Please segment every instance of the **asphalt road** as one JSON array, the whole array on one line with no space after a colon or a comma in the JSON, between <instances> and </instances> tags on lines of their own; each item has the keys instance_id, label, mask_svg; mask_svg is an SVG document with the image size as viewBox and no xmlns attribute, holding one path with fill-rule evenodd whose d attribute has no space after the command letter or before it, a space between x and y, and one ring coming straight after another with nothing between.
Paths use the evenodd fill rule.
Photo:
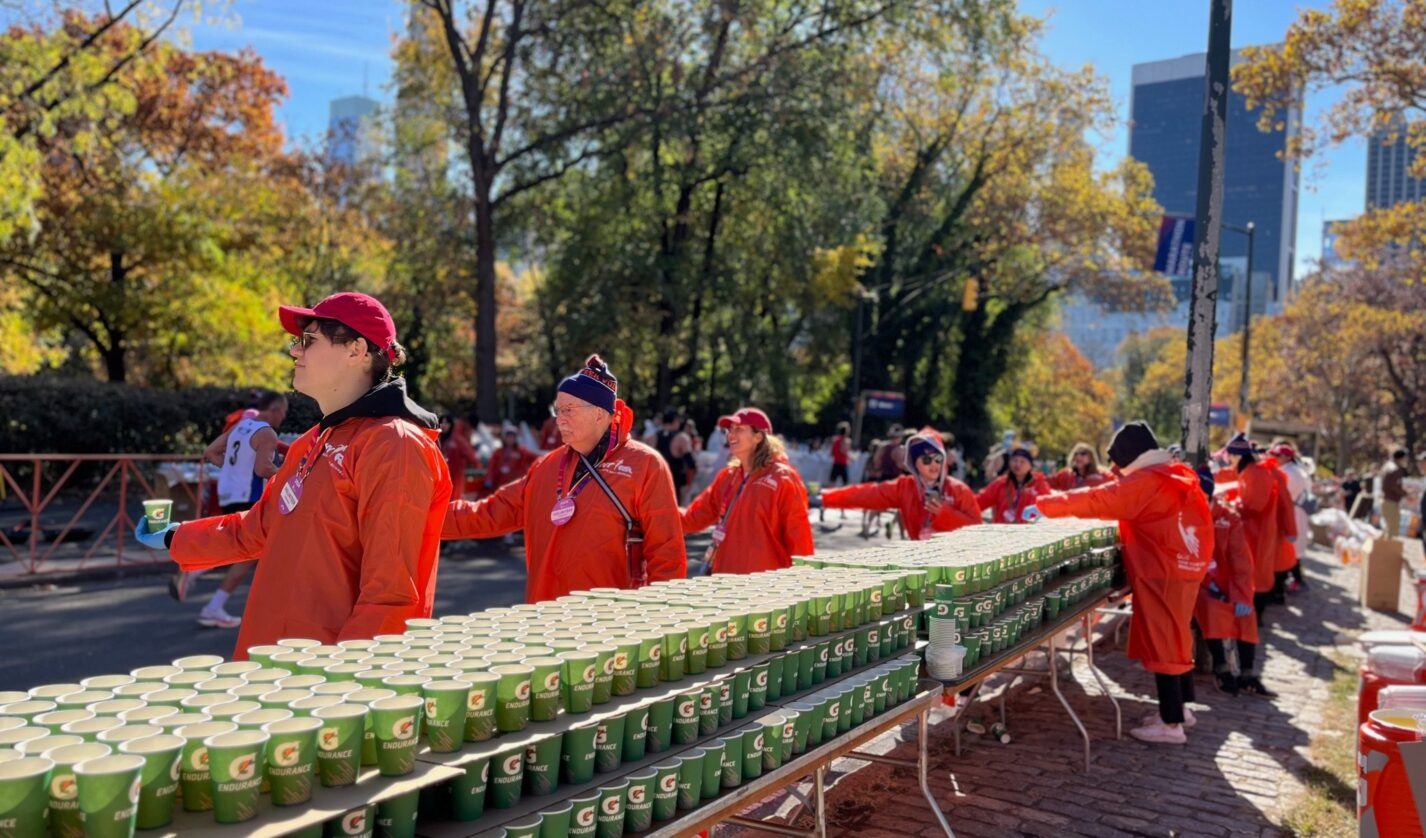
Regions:
<instances>
[{"instance_id":1,"label":"asphalt road","mask_svg":"<svg viewBox=\"0 0 1426 838\"><path fill-rule=\"evenodd\" d=\"M0 690L21 690L48 683L73 682L92 675L123 672L145 665L163 663L184 655L206 653L228 656L232 652L237 630L206 629L196 625L197 614L221 579L221 571L213 571L198 581L185 604L171 600L165 575L137 575L122 579L61 586L52 590L0 590ZM443 547L437 587L436 614L461 613L519 602L523 597L525 574L522 547L505 548L499 541L480 543L464 542ZM857 537L857 521L848 516L845 525L831 533L813 523L819 550L839 550L887 543L882 537L869 542ZM689 539L689 558L701 558L708 542L705 535ZM245 584L228 603L228 613L241 614L247 589ZM829 527L841 513L828 513Z\"/></svg>"}]
</instances>

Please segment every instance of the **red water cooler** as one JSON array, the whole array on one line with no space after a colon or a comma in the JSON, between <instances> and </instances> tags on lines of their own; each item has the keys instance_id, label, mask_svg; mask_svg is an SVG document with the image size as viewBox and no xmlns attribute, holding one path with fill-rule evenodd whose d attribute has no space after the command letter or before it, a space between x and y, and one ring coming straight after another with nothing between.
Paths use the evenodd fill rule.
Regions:
<instances>
[{"instance_id":1,"label":"red water cooler","mask_svg":"<svg viewBox=\"0 0 1426 838\"><path fill-rule=\"evenodd\" d=\"M1359 729L1357 762L1359 775L1358 788L1358 812L1359 834L1396 838L1423 838L1421 825L1399 749L1400 743L1416 741L1420 736L1413 715L1394 710L1378 710L1372 712Z\"/></svg>"},{"instance_id":2,"label":"red water cooler","mask_svg":"<svg viewBox=\"0 0 1426 838\"><path fill-rule=\"evenodd\" d=\"M1426 684L1426 652L1414 646L1377 646L1369 652L1367 661L1359 670L1358 724L1366 724L1370 713L1379 707L1378 694L1386 686Z\"/></svg>"}]
</instances>

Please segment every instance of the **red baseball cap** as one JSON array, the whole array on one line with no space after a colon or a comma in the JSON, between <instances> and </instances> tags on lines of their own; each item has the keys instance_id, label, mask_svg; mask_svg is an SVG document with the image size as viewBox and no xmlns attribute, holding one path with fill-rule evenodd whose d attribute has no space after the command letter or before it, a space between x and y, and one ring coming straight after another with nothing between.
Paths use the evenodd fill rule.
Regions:
<instances>
[{"instance_id":1,"label":"red baseball cap","mask_svg":"<svg viewBox=\"0 0 1426 838\"><path fill-rule=\"evenodd\" d=\"M285 305L279 307L279 317L284 329L292 335L302 335L305 320L312 318L330 319L341 323L380 348L390 360L396 361L396 330L393 319L385 307L372 296L356 292L340 292L327 297L311 309Z\"/></svg>"},{"instance_id":2,"label":"red baseball cap","mask_svg":"<svg viewBox=\"0 0 1426 838\"><path fill-rule=\"evenodd\" d=\"M1296 459L1296 453L1294 449L1289 443L1280 443L1271 447L1268 453L1275 457L1280 457L1290 459Z\"/></svg>"},{"instance_id":3,"label":"red baseball cap","mask_svg":"<svg viewBox=\"0 0 1426 838\"><path fill-rule=\"evenodd\" d=\"M769 418L764 412L756 408L747 407L738 409L734 414L720 417L716 425L721 429L726 429L735 425L742 425L768 433L772 433L772 426Z\"/></svg>"}]
</instances>

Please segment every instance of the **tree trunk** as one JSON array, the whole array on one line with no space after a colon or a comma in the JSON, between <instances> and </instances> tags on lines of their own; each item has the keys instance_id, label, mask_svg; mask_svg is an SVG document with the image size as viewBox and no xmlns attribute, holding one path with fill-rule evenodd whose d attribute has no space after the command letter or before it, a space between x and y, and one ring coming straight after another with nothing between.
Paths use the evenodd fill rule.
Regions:
<instances>
[{"instance_id":1,"label":"tree trunk","mask_svg":"<svg viewBox=\"0 0 1426 838\"><path fill-rule=\"evenodd\" d=\"M105 364L108 381L123 384L126 380L126 332L120 326L111 326L109 330L109 343L107 347L101 347L101 353ZM126 305L127 269L123 261L124 254L120 252L110 252L110 280L115 289L116 299L115 319L121 318Z\"/></svg>"},{"instance_id":2,"label":"tree trunk","mask_svg":"<svg viewBox=\"0 0 1426 838\"><path fill-rule=\"evenodd\" d=\"M491 182L478 176L475 180L476 192L475 212L476 242L476 292L475 345L476 413L480 421L490 423L499 421L500 417L496 364L497 346L496 323L496 268L493 206L491 200Z\"/></svg>"}]
</instances>

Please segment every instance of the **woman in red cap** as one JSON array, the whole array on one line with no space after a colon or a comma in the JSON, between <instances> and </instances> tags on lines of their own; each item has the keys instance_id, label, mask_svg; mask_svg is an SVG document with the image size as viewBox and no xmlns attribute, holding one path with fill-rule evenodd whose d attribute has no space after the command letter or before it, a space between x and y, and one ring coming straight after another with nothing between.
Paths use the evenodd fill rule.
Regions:
<instances>
[{"instance_id":1,"label":"woman in red cap","mask_svg":"<svg viewBox=\"0 0 1426 838\"><path fill-rule=\"evenodd\" d=\"M151 534L141 520L135 536L148 547L168 550L184 571L258 560L234 658L243 659L249 646L275 643L282 638L311 638L326 643L403 631L406 619L431 615L440 533L452 486L438 445L437 417L408 399L404 380L393 373L406 357L388 311L373 297L351 292L332 295L313 308L280 307L280 320L293 339L294 389L316 400L324 417L292 445L285 461L251 510L171 525Z\"/></svg>"},{"instance_id":2,"label":"woman in red cap","mask_svg":"<svg viewBox=\"0 0 1426 838\"><path fill-rule=\"evenodd\" d=\"M1312 499L1311 469L1297 453L1291 444L1283 440L1277 440L1269 448L1269 455L1277 463L1284 478L1287 499L1292 506L1295 536L1286 540L1276 569L1291 576L1287 590L1293 592L1307 589L1307 583L1303 574L1301 559L1305 552L1306 537L1310 532L1310 521L1307 508Z\"/></svg>"},{"instance_id":3,"label":"woman in red cap","mask_svg":"<svg viewBox=\"0 0 1426 838\"><path fill-rule=\"evenodd\" d=\"M1010 452L1008 470L976 495L980 510L992 510L991 523L1032 523L1035 519L1030 510L1035 506L1037 498L1049 494L1052 490L1043 474L1033 470L1033 456L1029 450L1023 447L1017 447Z\"/></svg>"},{"instance_id":4,"label":"woman in red cap","mask_svg":"<svg viewBox=\"0 0 1426 838\"><path fill-rule=\"evenodd\" d=\"M596 587L634 588L650 582L685 577L686 555L672 477L659 453L628 436L634 421L633 411L617 396L617 380L599 356L593 355L579 372L561 381L552 409L563 444L539 459L522 478L502 486L494 495L477 502L451 502L442 535L445 539L490 538L525 529L527 572L526 600L533 603Z\"/></svg>"},{"instance_id":5,"label":"woman in red cap","mask_svg":"<svg viewBox=\"0 0 1426 838\"><path fill-rule=\"evenodd\" d=\"M1231 456L1237 458L1238 488L1245 531L1254 561L1254 609L1261 626L1267 607L1274 602L1280 590L1277 568L1288 539L1296 537L1296 528L1290 499L1287 495L1287 480L1271 457L1259 459L1252 442L1241 432L1230 441L1224 450Z\"/></svg>"},{"instance_id":6,"label":"woman in red cap","mask_svg":"<svg viewBox=\"0 0 1426 838\"><path fill-rule=\"evenodd\" d=\"M1186 704L1194 700L1192 619L1198 590L1214 552L1212 517L1198 475L1159 445L1147 423L1131 422L1120 428L1108 450L1119 479L1094 487L1042 496L1037 511L1045 516L1119 520L1126 574L1134 592L1127 653L1154 674L1160 704L1158 714L1147 718L1130 734L1141 741L1170 744L1186 743L1184 728L1196 723Z\"/></svg>"},{"instance_id":7,"label":"woman in red cap","mask_svg":"<svg viewBox=\"0 0 1426 838\"><path fill-rule=\"evenodd\" d=\"M1214 555L1199 590L1194 616L1211 656L1219 690L1235 696L1243 686L1254 692L1265 691L1254 672L1259 634L1252 603L1254 598L1253 563L1237 502L1214 492L1214 481L1200 472L1200 482L1209 497L1214 526ZM1225 641L1235 641L1239 671L1233 674L1228 663Z\"/></svg>"},{"instance_id":8,"label":"woman in red cap","mask_svg":"<svg viewBox=\"0 0 1426 838\"><path fill-rule=\"evenodd\" d=\"M791 556L810 556L815 550L807 512L808 502L801 476L788 461L782 441L773 434L770 419L758 408L742 408L732 415L719 418L717 426L725 431L731 459L710 485L682 512L682 529L686 535L713 527L712 543L706 556L710 573L751 573L791 566Z\"/></svg>"},{"instance_id":9,"label":"woman in red cap","mask_svg":"<svg viewBox=\"0 0 1426 838\"><path fill-rule=\"evenodd\" d=\"M872 510L898 509L907 537L914 540L928 537L934 532L946 532L982 522L981 512L973 492L964 483L948 475L946 450L941 435L932 429L926 428L911 437L905 446L909 472L891 480L861 484L823 491L813 504L827 508L850 508Z\"/></svg>"}]
</instances>

